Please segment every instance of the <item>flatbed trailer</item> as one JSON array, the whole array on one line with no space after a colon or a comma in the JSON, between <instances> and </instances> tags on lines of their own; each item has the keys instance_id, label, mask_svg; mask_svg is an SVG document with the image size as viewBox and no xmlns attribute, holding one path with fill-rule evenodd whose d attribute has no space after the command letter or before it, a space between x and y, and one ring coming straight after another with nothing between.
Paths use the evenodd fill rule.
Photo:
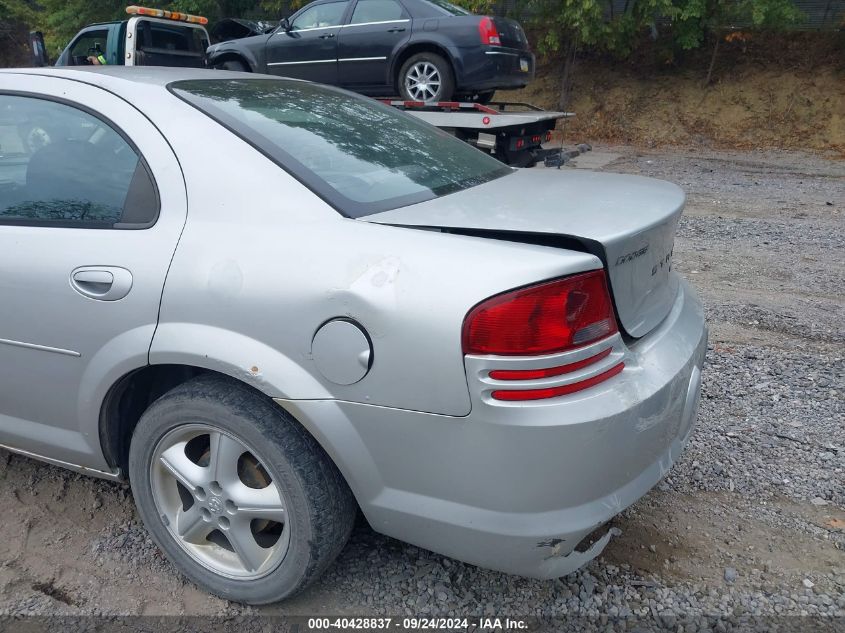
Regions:
<instances>
[{"instance_id":1,"label":"flatbed trailer","mask_svg":"<svg viewBox=\"0 0 845 633\"><path fill-rule=\"evenodd\" d=\"M434 102L408 101L384 99L383 103L399 108L418 118L446 131L484 151L488 152L507 164L519 167L529 167L561 152L560 148L542 147L551 140L551 134L559 120L573 117L574 113L546 111L536 106L520 102L495 102L487 104L468 102Z\"/></svg>"}]
</instances>

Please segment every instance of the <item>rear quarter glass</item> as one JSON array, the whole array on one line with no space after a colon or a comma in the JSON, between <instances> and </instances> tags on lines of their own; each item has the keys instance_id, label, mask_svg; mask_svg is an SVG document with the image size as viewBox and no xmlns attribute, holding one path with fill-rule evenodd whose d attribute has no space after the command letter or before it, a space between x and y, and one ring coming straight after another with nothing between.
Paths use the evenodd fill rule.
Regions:
<instances>
[{"instance_id":1,"label":"rear quarter glass","mask_svg":"<svg viewBox=\"0 0 845 633\"><path fill-rule=\"evenodd\" d=\"M346 217L359 217L421 202L466 189L512 173L511 168L435 127L374 100L333 88L293 80L275 79L216 79L172 82L168 88L177 96L198 109L249 143L299 180Z\"/></svg>"}]
</instances>

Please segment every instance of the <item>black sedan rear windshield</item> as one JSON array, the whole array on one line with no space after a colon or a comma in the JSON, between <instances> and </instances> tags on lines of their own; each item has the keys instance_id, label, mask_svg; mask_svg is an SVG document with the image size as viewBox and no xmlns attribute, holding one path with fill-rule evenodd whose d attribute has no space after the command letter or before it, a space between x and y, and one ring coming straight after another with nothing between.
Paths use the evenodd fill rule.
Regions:
<instances>
[{"instance_id":1,"label":"black sedan rear windshield","mask_svg":"<svg viewBox=\"0 0 845 633\"><path fill-rule=\"evenodd\" d=\"M275 79L215 79L181 81L170 84L171 91L225 126L251 144L288 171L344 215L358 217L420 202L453 193L503 176L513 171L484 153L422 121L376 101L333 88L293 80Z\"/></svg>"},{"instance_id":2,"label":"black sedan rear windshield","mask_svg":"<svg viewBox=\"0 0 845 633\"><path fill-rule=\"evenodd\" d=\"M435 5L447 13L452 15L459 16L471 15L471 13L465 9L445 0L428 0L430 3Z\"/></svg>"}]
</instances>

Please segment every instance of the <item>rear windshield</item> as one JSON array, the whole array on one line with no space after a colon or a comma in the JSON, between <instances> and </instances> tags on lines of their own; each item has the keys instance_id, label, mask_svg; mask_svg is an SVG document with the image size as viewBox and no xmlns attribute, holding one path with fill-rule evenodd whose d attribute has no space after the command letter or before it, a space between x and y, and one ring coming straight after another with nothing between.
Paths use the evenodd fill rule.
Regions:
<instances>
[{"instance_id":1,"label":"rear windshield","mask_svg":"<svg viewBox=\"0 0 845 633\"><path fill-rule=\"evenodd\" d=\"M486 154L426 123L377 101L325 86L285 79L214 79L173 82L169 87L175 94L222 124L254 146L302 182L344 215L359 217L420 202L469 188L509 174L513 170Z\"/></svg>"},{"instance_id":2,"label":"rear windshield","mask_svg":"<svg viewBox=\"0 0 845 633\"><path fill-rule=\"evenodd\" d=\"M209 44L206 31L202 28L178 23L166 23L150 20L138 20L136 29L137 35L137 65L154 66L204 67L205 52Z\"/></svg>"},{"instance_id":3,"label":"rear windshield","mask_svg":"<svg viewBox=\"0 0 845 633\"><path fill-rule=\"evenodd\" d=\"M150 23L148 41L144 41L142 47L172 51L195 52L203 52L202 31L198 28L164 25L157 23ZM146 27L147 22L142 27L142 32L146 39Z\"/></svg>"},{"instance_id":4,"label":"rear windshield","mask_svg":"<svg viewBox=\"0 0 845 633\"><path fill-rule=\"evenodd\" d=\"M445 0L429 0L427 1L449 14L459 16L471 15L471 13L465 9Z\"/></svg>"}]
</instances>

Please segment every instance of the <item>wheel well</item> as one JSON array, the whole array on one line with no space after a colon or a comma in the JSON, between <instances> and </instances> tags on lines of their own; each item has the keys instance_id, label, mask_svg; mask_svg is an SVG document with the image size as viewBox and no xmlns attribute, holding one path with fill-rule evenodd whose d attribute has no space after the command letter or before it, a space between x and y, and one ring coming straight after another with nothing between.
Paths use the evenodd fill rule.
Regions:
<instances>
[{"instance_id":1,"label":"wheel well","mask_svg":"<svg viewBox=\"0 0 845 633\"><path fill-rule=\"evenodd\" d=\"M236 61L242 63L246 69L246 72L252 72L253 70L251 65L246 58L239 54L234 52L229 52L227 53L223 53L211 63L211 67L217 67L218 65L228 61Z\"/></svg>"},{"instance_id":2,"label":"wheel well","mask_svg":"<svg viewBox=\"0 0 845 633\"><path fill-rule=\"evenodd\" d=\"M109 391L101 408L99 427L100 442L105 457L110 466L119 468L124 475L127 473L129 446L134 429L143 413L157 399L173 388L203 373L210 373L207 369L182 365L152 365L131 372L120 379Z\"/></svg>"},{"instance_id":3,"label":"wheel well","mask_svg":"<svg viewBox=\"0 0 845 633\"><path fill-rule=\"evenodd\" d=\"M188 365L150 365L126 374L111 387L101 407L99 426L100 443L105 458L110 467L119 469L123 477L128 479L129 448L134 430L144 412L159 398L182 383L204 374L214 374L233 382L237 382L263 397L269 397L254 387L225 374L204 368ZM320 441L314 438L321 447ZM305 433L310 434L304 427Z\"/></svg>"},{"instance_id":4,"label":"wheel well","mask_svg":"<svg viewBox=\"0 0 845 633\"><path fill-rule=\"evenodd\" d=\"M399 74L404 63L412 56L419 53L427 52L439 55L445 59L449 64L457 85L457 78L453 61L447 50L441 46L431 43L417 43L409 46L404 50L400 54L394 63L393 76L394 89L399 93Z\"/></svg>"}]
</instances>

